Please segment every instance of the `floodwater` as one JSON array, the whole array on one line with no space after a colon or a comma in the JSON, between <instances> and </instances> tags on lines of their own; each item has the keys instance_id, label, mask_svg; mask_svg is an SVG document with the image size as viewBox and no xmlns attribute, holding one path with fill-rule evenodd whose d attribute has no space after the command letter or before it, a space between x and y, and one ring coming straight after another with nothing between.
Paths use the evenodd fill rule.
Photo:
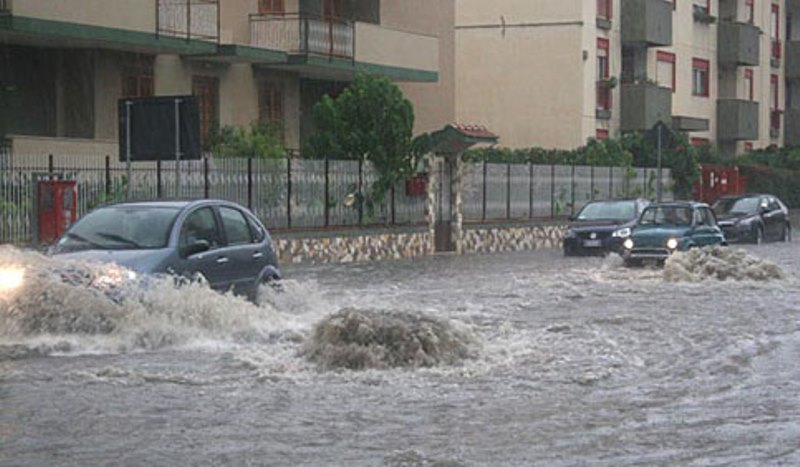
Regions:
<instances>
[{"instance_id":1,"label":"floodwater","mask_svg":"<svg viewBox=\"0 0 800 467\"><path fill-rule=\"evenodd\" d=\"M800 251L794 243L747 248L751 255L774 262L783 273L725 282L699 270L665 279L663 270L623 268L618 258L564 258L556 251L463 257L446 256L406 262L286 268L285 291L260 308L192 285L178 290L168 284L153 285L144 295L120 306L79 288L55 284L53 278L38 277L0 305L0 465L368 465L472 466L484 465L800 465ZM16 252L3 251L0 259L26 265L30 271L52 269L54 264Z\"/></svg>"}]
</instances>

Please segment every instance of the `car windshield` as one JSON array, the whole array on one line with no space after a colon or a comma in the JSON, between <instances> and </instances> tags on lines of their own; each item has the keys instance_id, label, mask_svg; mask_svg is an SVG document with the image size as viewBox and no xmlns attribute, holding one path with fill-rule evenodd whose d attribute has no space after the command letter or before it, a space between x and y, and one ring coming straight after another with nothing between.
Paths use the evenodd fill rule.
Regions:
<instances>
[{"instance_id":1,"label":"car windshield","mask_svg":"<svg viewBox=\"0 0 800 467\"><path fill-rule=\"evenodd\" d=\"M630 220L636 218L636 205L635 201L604 201L602 202L593 202L586 205L577 216L578 220L586 221L597 220Z\"/></svg>"},{"instance_id":2,"label":"car windshield","mask_svg":"<svg viewBox=\"0 0 800 467\"><path fill-rule=\"evenodd\" d=\"M759 197L746 197L744 198L738 198L724 199L717 201L714 206L714 211L719 215L753 214L757 212L759 201Z\"/></svg>"},{"instance_id":3,"label":"car windshield","mask_svg":"<svg viewBox=\"0 0 800 467\"><path fill-rule=\"evenodd\" d=\"M692 209L688 207L678 206L660 206L656 207L649 207L643 213L639 223L641 225L691 225L692 221Z\"/></svg>"},{"instance_id":4,"label":"car windshield","mask_svg":"<svg viewBox=\"0 0 800 467\"><path fill-rule=\"evenodd\" d=\"M70 251L93 249L106 249L110 250L127 249L155 249L167 247L171 228L180 210L172 207L142 206L112 206L98 209L81 218L65 235L59 243L59 249Z\"/></svg>"}]
</instances>

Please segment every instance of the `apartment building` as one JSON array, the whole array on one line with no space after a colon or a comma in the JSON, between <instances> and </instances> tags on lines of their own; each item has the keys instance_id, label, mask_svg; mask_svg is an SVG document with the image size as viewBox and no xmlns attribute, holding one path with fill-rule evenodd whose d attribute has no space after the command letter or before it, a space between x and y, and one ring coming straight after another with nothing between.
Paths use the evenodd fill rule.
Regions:
<instances>
[{"instance_id":1,"label":"apartment building","mask_svg":"<svg viewBox=\"0 0 800 467\"><path fill-rule=\"evenodd\" d=\"M785 58L786 62L785 69L785 111L784 115L785 127L785 145L800 146L800 0L786 0Z\"/></svg>"},{"instance_id":2,"label":"apartment building","mask_svg":"<svg viewBox=\"0 0 800 467\"><path fill-rule=\"evenodd\" d=\"M117 103L119 98L193 94L199 97L202 136L206 136L214 124L247 126L255 120L279 123L288 148L298 148L314 129L311 109L325 93L335 95L360 71L386 76L398 83L417 108L417 132L437 129L454 119L453 52L454 0L9 0L0 0L0 138L17 153L116 154L118 132Z\"/></svg>"},{"instance_id":3,"label":"apartment building","mask_svg":"<svg viewBox=\"0 0 800 467\"><path fill-rule=\"evenodd\" d=\"M644 131L660 121L688 134L694 144L715 144L724 155L732 156L754 148L783 144L784 75L783 43L786 9L784 0L582 0L493 1L460 0L456 12L456 120L481 123L501 135L503 144L510 147L540 146L572 149L585 143L588 138L605 138L623 131Z\"/></svg>"}]
</instances>

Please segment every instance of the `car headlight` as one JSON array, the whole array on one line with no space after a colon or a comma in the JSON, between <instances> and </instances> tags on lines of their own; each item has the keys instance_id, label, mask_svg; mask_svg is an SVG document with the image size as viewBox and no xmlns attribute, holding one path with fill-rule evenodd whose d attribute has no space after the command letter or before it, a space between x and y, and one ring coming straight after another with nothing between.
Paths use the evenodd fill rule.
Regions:
<instances>
[{"instance_id":1,"label":"car headlight","mask_svg":"<svg viewBox=\"0 0 800 467\"><path fill-rule=\"evenodd\" d=\"M621 238L626 238L630 237L631 233L632 233L630 228L624 228L613 232L612 237Z\"/></svg>"},{"instance_id":2,"label":"car headlight","mask_svg":"<svg viewBox=\"0 0 800 467\"><path fill-rule=\"evenodd\" d=\"M15 267L4 267L0 269L0 292L10 291L18 288L23 285L25 271L23 268Z\"/></svg>"},{"instance_id":3,"label":"car headlight","mask_svg":"<svg viewBox=\"0 0 800 467\"><path fill-rule=\"evenodd\" d=\"M629 250L633 248L634 247L634 243L632 239L630 237L623 242L623 247Z\"/></svg>"},{"instance_id":4,"label":"car headlight","mask_svg":"<svg viewBox=\"0 0 800 467\"><path fill-rule=\"evenodd\" d=\"M671 250L674 250L678 248L679 244L678 240L674 238L670 238L666 243L667 248Z\"/></svg>"}]
</instances>

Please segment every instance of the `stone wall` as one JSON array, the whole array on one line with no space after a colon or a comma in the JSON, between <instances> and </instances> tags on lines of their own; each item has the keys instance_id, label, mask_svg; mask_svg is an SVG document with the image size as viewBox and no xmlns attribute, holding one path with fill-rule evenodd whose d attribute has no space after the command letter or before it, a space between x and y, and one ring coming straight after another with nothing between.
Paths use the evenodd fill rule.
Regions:
<instances>
[{"instance_id":1,"label":"stone wall","mask_svg":"<svg viewBox=\"0 0 800 467\"><path fill-rule=\"evenodd\" d=\"M522 223L520 224L498 225L465 225L463 243L463 250L464 254L473 253L492 253L544 249L560 249L567 227L563 225L528 224Z\"/></svg>"},{"instance_id":2,"label":"stone wall","mask_svg":"<svg viewBox=\"0 0 800 467\"><path fill-rule=\"evenodd\" d=\"M427 228L420 228L371 229L354 231L273 234L273 240L281 264L314 263L341 263L405 259L430 255L433 250L433 235Z\"/></svg>"}]
</instances>

